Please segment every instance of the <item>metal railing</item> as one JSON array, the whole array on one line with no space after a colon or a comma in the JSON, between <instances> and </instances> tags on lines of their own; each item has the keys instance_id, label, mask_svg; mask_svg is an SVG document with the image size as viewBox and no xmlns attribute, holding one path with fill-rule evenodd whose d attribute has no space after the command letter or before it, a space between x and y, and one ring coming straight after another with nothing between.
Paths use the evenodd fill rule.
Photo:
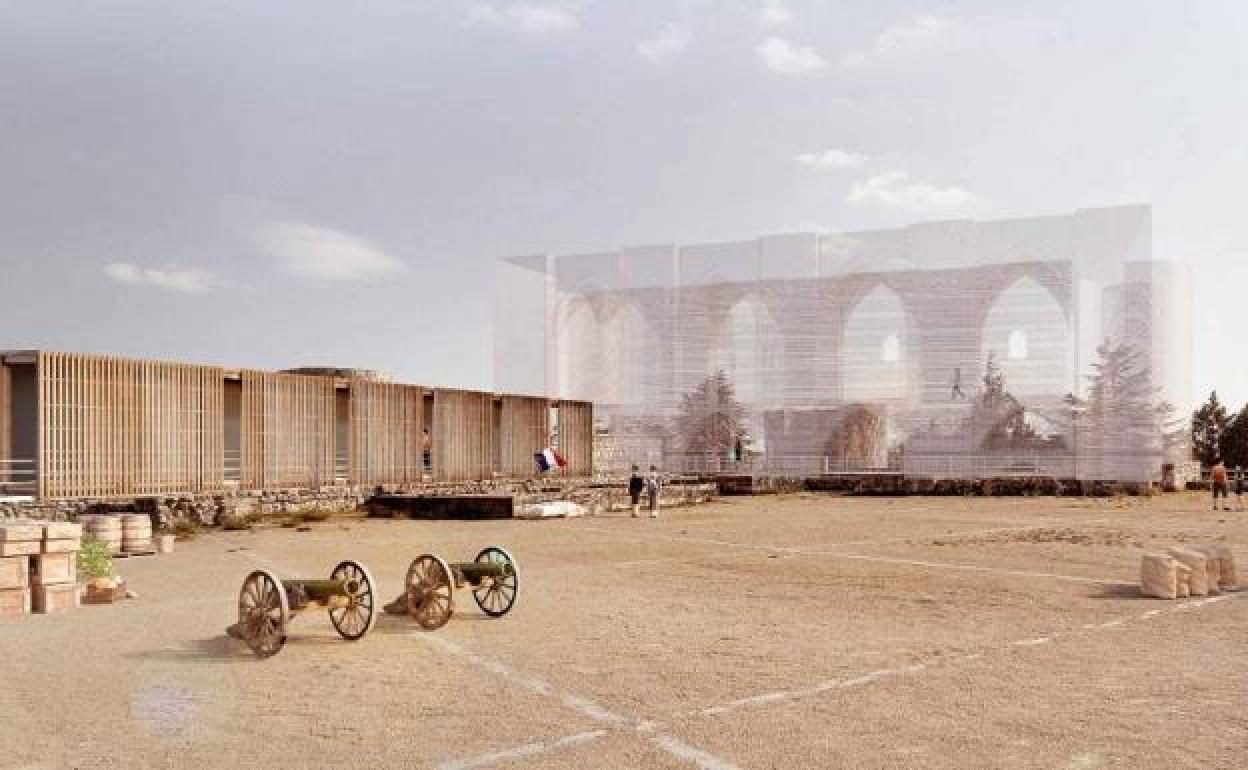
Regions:
<instances>
[{"instance_id":1,"label":"metal railing","mask_svg":"<svg viewBox=\"0 0 1248 770\"><path fill-rule=\"evenodd\" d=\"M0 496L32 496L36 494L37 488L37 462L33 459L10 459L0 461Z\"/></svg>"},{"instance_id":2,"label":"metal railing","mask_svg":"<svg viewBox=\"0 0 1248 770\"><path fill-rule=\"evenodd\" d=\"M226 482L242 483L242 455L241 450L224 450L223 457L223 477ZM350 470L350 460L348 452L342 451L335 454L334 463L334 480L340 482L345 482L349 480ZM291 472L297 474L303 470L291 468Z\"/></svg>"}]
</instances>

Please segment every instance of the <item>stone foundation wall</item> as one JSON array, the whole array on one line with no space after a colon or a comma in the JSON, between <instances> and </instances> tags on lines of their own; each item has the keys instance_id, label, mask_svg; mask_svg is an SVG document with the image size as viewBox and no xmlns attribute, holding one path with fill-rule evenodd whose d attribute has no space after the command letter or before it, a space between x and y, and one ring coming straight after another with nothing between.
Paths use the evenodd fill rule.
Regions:
<instances>
[{"instance_id":1,"label":"stone foundation wall","mask_svg":"<svg viewBox=\"0 0 1248 770\"><path fill-rule=\"evenodd\" d=\"M493 480L472 482L366 486L332 486L318 488L231 492L214 494L126 499L88 499L18 503L0 503L0 519L25 518L71 522L84 513L125 512L146 512L152 515L155 527L170 528L181 521L201 526L215 526L250 517L289 515L316 510L335 511L358 509L375 494L473 495L478 494L513 495L518 505L561 500L575 502L594 512L626 509L629 501L624 484L595 484L586 479L551 478L536 480ZM662 505L687 505L713 498L715 494L713 485L668 484L662 488Z\"/></svg>"}]
</instances>

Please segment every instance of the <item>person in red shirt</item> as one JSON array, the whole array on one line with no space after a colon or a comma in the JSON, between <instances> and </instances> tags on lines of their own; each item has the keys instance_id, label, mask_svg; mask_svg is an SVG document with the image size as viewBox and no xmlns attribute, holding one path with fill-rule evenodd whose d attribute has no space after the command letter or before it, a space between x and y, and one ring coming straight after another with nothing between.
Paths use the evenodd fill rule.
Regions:
<instances>
[{"instance_id":1,"label":"person in red shirt","mask_svg":"<svg viewBox=\"0 0 1248 770\"><path fill-rule=\"evenodd\" d=\"M1213 502L1213 509L1218 510L1218 499L1220 495L1223 501L1224 510L1230 511L1229 496L1228 472L1224 463L1220 458L1216 458L1210 476L1212 484Z\"/></svg>"}]
</instances>

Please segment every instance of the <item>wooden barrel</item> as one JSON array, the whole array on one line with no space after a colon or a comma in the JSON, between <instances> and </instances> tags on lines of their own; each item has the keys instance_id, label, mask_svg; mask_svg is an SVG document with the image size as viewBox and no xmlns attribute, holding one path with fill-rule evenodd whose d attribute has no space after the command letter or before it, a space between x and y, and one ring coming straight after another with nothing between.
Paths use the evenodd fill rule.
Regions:
<instances>
[{"instance_id":1,"label":"wooden barrel","mask_svg":"<svg viewBox=\"0 0 1248 770\"><path fill-rule=\"evenodd\" d=\"M126 514L121 517L122 529L122 548L127 552L152 551L152 530L150 517L146 514Z\"/></svg>"},{"instance_id":2,"label":"wooden barrel","mask_svg":"<svg viewBox=\"0 0 1248 770\"><path fill-rule=\"evenodd\" d=\"M106 543L112 553L120 553L123 545L123 526L121 517L113 515L100 514L79 517L84 526L84 534L88 534Z\"/></svg>"}]
</instances>

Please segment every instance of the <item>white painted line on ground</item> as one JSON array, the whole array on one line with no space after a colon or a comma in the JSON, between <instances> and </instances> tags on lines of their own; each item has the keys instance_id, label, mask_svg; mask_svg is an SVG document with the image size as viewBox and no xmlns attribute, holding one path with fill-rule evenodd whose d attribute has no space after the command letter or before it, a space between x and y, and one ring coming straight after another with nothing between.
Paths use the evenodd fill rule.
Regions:
<instances>
[{"instance_id":1,"label":"white painted line on ground","mask_svg":"<svg viewBox=\"0 0 1248 770\"><path fill-rule=\"evenodd\" d=\"M591 720L608 725L615 730L627 730L644 736L653 743L679 759L697 764L703 770L737 770L736 765L699 748L687 744L670 734L659 732L660 725L652 720L637 720L617 714L582 696L569 693L559 693L548 683L521 673L498 661L483 657L445 638L418 631L411 636L438 647L535 694L557 701L566 707ZM608 730L582 732L560 738L526 744L473 757L445 762L438 767L444 770L465 770L469 768L481 768L518 758L537 756L571 746L581 745L606 735Z\"/></svg>"},{"instance_id":2,"label":"white painted line on ground","mask_svg":"<svg viewBox=\"0 0 1248 770\"><path fill-rule=\"evenodd\" d=\"M1104 585L1136 586L1136 582L1117 579L1081 577L1055 573L1024 571L965 564L937 562L871 555L806 551L807 554L862 561L961 571L966 571L1014 576L1051 579L1070 582Z\"/></svg>"},{"instance_id":3,"label":"white painted line on ground","mask_svg":"<svg viewBox=\"0 0 1248 770\"><path fill-rule=\"evenodd\" d=\"M648 539L675 542L688 542L767 552L807 556L818 556L897 565L1007 575L1011 576L1050 579L1088 584L1134 586L1138 583L1126 580L1066 575L1058 573L1034 572L983 566L909 559L894 557L847 553L837 550L828 550L829 546L815 546L801 547L738 543L715 539L626 532L588 527L579 527L578 531L615 535L622 534L627 538L644 540Z\"/></svg>"},{"instance_id":4,"label":"white painted line on ground","mask_svg":"<svg viewBox=\"0 0 1248 770\"><path fill-rule=\"evenodd\" d=\"M1055 528L1050 525L1029 525L1024 526L998 527L941 534L929 535L913 535L899 538L875 539L841 542L821 545L796 547L791 550L804 553L812 549L840 548L849 546L872 545L883 545L924 541L916 544L924 544L932 540L952 540L1008 532L1019 532L1050 529Z\"/></svg>"},{"instance_id":5,"label":"white painted line on ground","mask_svg":"<svg viewBox=\"0 0 1248 770\"><path fill-rule=\"evenodd\" d=\"M725 761L701 749L689 745L672 736L664 734L656 734L653 738L654 743L678 758L695 763L704 770L736 770L736 765Z\"/></svg>"},{"instance_id":6,"label":"white painted line on ground","mask_svg":"<svg viewBox=\"0 0 1248 770\"><path fill-rule=\"evenodd\" d=\"M608 735L607 730L597 730L578 733L547 741L540 741L471 758L449 761L437 766L437 770L475 770L511 760L547 754L560 749L583 745Z\"/></svg>"},{"instance_id":7,"label":"white painted line on ground","mask_svg":"<svg viewBox=\"0 0 1248 770\"><path fill-rule=\"evenodd\" d=\"M848 679L831 679L803 689L777 691L741 698L721 704L689 711L680 712L673 715L677 719L704 716L721 716L743 708L784 703L837 690L843 690L865 685L889 677L906 674L915 674L941 663L953 665L981 660L985 655L982 651L954 658L942 657L898 668L879 669ZM1098 624L1083 624L1082 629L1089 631L1118 627L1128 622L1137 622L1164 614L1191 611L1231 597L1227 593L1219 596L1185 602L1163 609L1154 609L1131 617L1121 618ZM1056 639L1072 636L1072 632L1053 632L1047 636L1012 641L1006 646L1033 647L1053 643Z\"/></svg>"}]
</instances>

